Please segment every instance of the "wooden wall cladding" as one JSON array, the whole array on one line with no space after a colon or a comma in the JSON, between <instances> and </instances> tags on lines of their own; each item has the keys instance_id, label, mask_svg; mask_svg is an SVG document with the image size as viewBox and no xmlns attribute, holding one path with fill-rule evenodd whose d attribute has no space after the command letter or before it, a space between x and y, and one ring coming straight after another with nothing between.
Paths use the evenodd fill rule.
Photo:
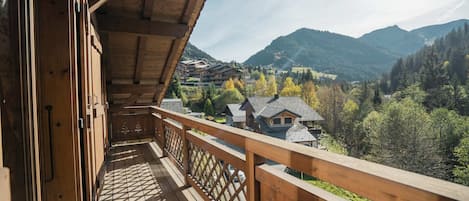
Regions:
<instances>
[{"instance_id":1,"label":"wooden wall cladding","mask_svg":"<svg viewBox=\"0 0 469 201\"><path fill-rule=\"evenodd\" d=\"M39 90L39 123L41 162L43 174L47 174L47 178L43 178L43 200L82 200L80 152L80 137L78 121L78 101L77 49L75 41L76 28L75 23L75 4L71 1L36 1L37 13L37 40L38 46L37 50Z\"/></svg>"}]
</instances>

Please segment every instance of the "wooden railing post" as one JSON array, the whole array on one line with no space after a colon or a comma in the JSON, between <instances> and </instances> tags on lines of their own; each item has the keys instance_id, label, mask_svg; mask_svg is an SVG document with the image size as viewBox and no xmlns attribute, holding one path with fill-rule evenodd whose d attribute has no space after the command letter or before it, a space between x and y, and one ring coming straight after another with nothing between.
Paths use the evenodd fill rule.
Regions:
<instances>
[{"instance_id":1,"label":"wooden railing post","mask_svg":"<svg viewBox=\"0 0 469 201\"><path fill-rule=\"evenodd\" d=\"M189 161L190 160L189 155L189 142L186 136L188 135L188 131L192 130L191 129L191 128L184 125L183 126L182 134L183 148L182 147L183 154L183 172L185 180L185 184L188 185L189 185L188 178L189 180L188 176L190 172Z\"/></svg>"},{"instance_id":2,"label":"wooden railing post","mask_svg":"<svg viewBox=\"0 0 469 201\"><path fill-rule=\"evenodd\" d=\"M255 172L256 166L263 164L265 161L265 159L257 155L253 152L248 150L246 150L246 162L247 166L246 171L247 181L246 179L247 191L247 200L250 201L260 201L260 186L259 182L256 181Z\"/></svg>"},{"instance_id":3,"label":"wooden railing post","mask_svg":"<svg viewBox=\"0 0 469 201\"><path fill-rule=\"evenodd\" d=\"M164 115L160 113L161 118L160 121L159 127L158 129L160 132L160 137L161 147L160 147L162 151L163 156L165 157L167 156L167 152L165 150L166 146L165 131L164 121L165 117Z\"/></svg>"}]
</instances>

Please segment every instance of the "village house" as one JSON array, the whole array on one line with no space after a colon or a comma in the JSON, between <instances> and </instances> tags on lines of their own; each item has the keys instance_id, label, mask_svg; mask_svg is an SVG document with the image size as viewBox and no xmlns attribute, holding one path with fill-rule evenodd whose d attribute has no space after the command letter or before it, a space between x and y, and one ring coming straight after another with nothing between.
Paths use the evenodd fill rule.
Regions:
<instances>
[{"instance_id":1,"label":"village house","mask_svg":"<svg viewBox=\"0 0 469 201\"><path fill-rule=\"evenodd\" d=\"M190 81L189 78L196 79L197 81L201 81L200 80L203 75L203 74L210 65L207 61L203 60L185 60L187 61L182 61L177 65L175 73L177 77L178 76L182 83L186 83L186 82Z\"/></svg>"},{"instance_id":2,"label":"village house","mask_svg":"<svg viewBox=\"0 0 469 201\"><path fill-rule=\"evenodd\" d=\"M209 83L213 83L217 86L221 86L225 81L230 79L230 78L234 79L238 79L243 76L243 72L241 69L234 67L229 64L227 64L221 63L223 64L218 64L207 68L205 72L201 78L201 82Z\"/></svg>"},{"instance_id":3,"label":"village house","mask_svg":"<svg viewBox=\"0 0 469 201\"><path fill-rule=\"evenodd\" d=\"M310 107L299 97L280 97L276 95L273 97L250 97L242 104L240 109L245 111L246 125L248 128L260 133L281 139L287 140L287 134L290 130L289 141L296 142L300 142L303 144L313 145L321 132L317 122L325 120L314 110ZM293 132L297 135L301 135L300 140L295 138ZM308 135L311 137L304 137Z\"/></svg>"},{"instance_id":4,"label":"village house","mask_svg":"<svg viewBox=\"0 0 469 201\"><path fill-rule=\"evenodd\" d=\"M241 110L241 104L227 104L226 109L225 107L226 121L226 125L239 128L245 128L246 124L246 120L245 111Z\"/></svg>"},{"instance_id":5,"label":"village house","mask_svg":"<svg viewBox=\"0 0 469 201\"><path fill-rule=\"evenodd\" d=\"M179 62L175 73L179 78L183 85L207 85L211 83L215 84L216 86L220 86L227 80L231 78L233 79L242 77L243 73L242 69L237 68L229 64L223 63L213 65L208 62L204 60L188 60Z\"/></svg>"}]
</instances>

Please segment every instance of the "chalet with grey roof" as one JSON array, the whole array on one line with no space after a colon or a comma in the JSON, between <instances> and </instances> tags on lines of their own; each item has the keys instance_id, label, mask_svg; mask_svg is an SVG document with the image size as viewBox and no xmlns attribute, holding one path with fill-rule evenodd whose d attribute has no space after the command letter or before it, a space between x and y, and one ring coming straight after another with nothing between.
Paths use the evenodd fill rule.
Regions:
<instances>
[{"instance_id":1,"label":"chalet with grey roof","mask_svg":"<svg viewBox=\"0 0 469 201\"><path fill-rule=\"evenodd\" d=\"M226 123L227 125L239 128L245 128L246 119L245 112L246 111L241 110L241 104L227 104L226 108L225 109L226 119Z\"/></svg>"},{"instance_id":2,"label":"chalet with grey roof","mask_svg":"<svg viewBox=\"0 0 469 201\"><path fill-rule=\"evenodd\" d=\"M280 97L277 95L273 97L251 97L246 99L242 104L240 109L245 111L246 121L246 126L254 131L278 138L286 140L286 133L293 126L295 121L304 126L311 135L314 139L322 132L317 125L319 122L324 120L315 110L310 107L299 97Z\"/></svg>"}]
</instances>

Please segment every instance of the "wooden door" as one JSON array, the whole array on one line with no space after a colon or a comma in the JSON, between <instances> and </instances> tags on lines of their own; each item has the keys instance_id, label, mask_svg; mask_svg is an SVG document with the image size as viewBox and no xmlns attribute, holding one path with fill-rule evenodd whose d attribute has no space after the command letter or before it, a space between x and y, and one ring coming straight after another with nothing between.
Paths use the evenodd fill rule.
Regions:
<instances>
[{"instance_id":1,"label":"wooden door","mask_svg":"<svg viewBox=\"0 0 469 201\"><path fill-rule=\"evenodd\" d=\"M102 48L99 36L90 21L89 15L87 15L85 10L82 17L82 29L80 33L83 43L81 54L83 65L81 70L82 74L81 78L82 94L82 98L81 102L82 108L82 112L85 116L86 125L83 130L84 135L83 139L84 143L83 149L85 173L85 181L86 199L91 200L96 198L98 190L100 186L104 172L104 162L108 143L107 136L106 110L104 85L101 62Z\"/></svg>"},{"instance_id":2,"label":"wooden door","mask_svg":"<svg viewBox=\"0 0 469 201\"><path fill-rule=\"evenodd\" d=\"M107 134L106 113L106 109L105 91L103 88L104 83L103 82L102 67L101 63L102 47L98 36L92 26L91 33L91 43L92 45L90 53L91 63L91 79L92 95L91 100L93 109L92 114L93 128L91 129L93 133L94 138L95 154L95 171L99 176L103 167L106 148L107 148Z\"/></svg>"}]
</instances>

